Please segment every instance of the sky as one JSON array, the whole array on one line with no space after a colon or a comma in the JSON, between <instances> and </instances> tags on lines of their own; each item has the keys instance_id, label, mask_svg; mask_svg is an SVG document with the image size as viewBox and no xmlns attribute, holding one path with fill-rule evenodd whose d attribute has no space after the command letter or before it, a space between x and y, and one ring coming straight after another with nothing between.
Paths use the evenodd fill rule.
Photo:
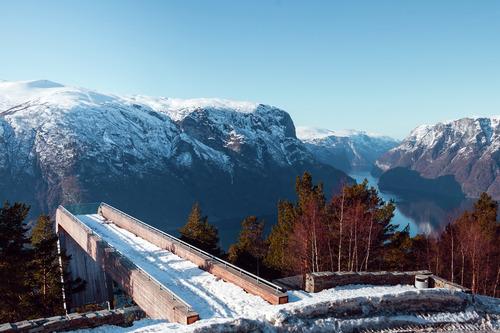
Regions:
<instances>
[{"instance_id":1,"label":"sky","mask_svg":"<svg viewBox=\"0 0 500 333\"><path fill-rule=\"evenodd\" d=\"M120 94L139 94L182 98L211 97L253 101L277 106L289 112L297 125L336 129L357 129L402 138L416 126L469 116L488 116L500 114L500 1L421 0L411 1L272 1L180 1L140 0L31 1L0 1L0 80L46 79L66 84Z\"/></svg>"}]
</instances>

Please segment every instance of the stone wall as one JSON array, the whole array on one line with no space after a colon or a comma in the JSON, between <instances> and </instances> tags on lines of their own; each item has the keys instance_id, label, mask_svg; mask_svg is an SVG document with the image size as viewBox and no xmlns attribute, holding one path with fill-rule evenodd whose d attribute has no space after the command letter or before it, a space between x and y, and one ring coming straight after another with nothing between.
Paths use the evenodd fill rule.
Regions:
<instances>
[{"instance_id":1,"label":"stone wall","mask_svg":"<svg viewBox=\"0 0 500 333\"><path fill-rule=\"evenodd\" d=\"M36 332L45 333L67 331L79 329L97 327L103 325L109 325L128 326L132 325L133 321L140 319L144 317L144 312L138 307L131 307L119 309L98 311L83 313L72 313L65 316L56 316L31 320L26 320L14 323L0 324L0 333Z\"/></svg>"}]
</instances>

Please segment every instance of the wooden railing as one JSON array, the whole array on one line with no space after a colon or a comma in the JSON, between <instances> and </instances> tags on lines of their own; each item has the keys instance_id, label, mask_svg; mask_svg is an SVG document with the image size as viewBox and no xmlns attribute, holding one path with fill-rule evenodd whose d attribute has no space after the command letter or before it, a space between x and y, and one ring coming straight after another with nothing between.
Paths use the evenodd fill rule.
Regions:
<instances>
[{"instance_id":1,"label":"wooden railing","mask_svg":"<svg viewBox=\"0 0 500 333\"><path fill-rule=\"evenodd\" d=\"M137 223L140 224L151 231L160 234L165 237L169 238L173 243L182 244L183 246L188 248L192 251L207 257L214 261L219 263L236 271L241 275L246 277L252 280L257 284L261 284L269 287L273 289L278 293L282 293L286 291L284 288L267 280L262 278L220 258L211 254L192 245L171 235L148 224L110 205L105 203L101 203L99 209L100 210L101 205L106 207L121 215L133 220Z\"/></svg>"}]
</instances>

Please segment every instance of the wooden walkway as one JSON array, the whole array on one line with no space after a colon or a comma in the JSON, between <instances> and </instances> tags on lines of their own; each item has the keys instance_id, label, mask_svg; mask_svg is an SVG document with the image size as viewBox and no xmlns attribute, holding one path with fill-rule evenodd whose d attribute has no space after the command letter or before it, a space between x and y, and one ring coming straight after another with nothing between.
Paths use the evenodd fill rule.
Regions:
<instances>
[{"instance_id":1,"label":"wooden walkway","mask_svg":"<svg viewBox=\"0 0 500 333\"><path fill-rule=\"evenodd\" d=\"M101 204L98 209L90 214L71 213L69 209L60 206L55 216L62 247L75 259L71 261L71 270L88 281L88 287L84 293L75 295L69 302L73 308L86 303L100 302L110 299L112 290L111 280L118 284L151 318L165 319L174 322L189 324L201 318L234 316L245 314L245 306L254 307L259 306L265 300L272 304L282 304L288 302L288 297L282 288L198 249L142 222L106 204ZM174 266L164 268L173 257L188 269L188 275ZM161 270L147 262L152 259L160 264ZM139 243L145 245L140 250L136 249ZM235 302L239 299L244 299L244 302Z\"/></svg>"}]
</instances>

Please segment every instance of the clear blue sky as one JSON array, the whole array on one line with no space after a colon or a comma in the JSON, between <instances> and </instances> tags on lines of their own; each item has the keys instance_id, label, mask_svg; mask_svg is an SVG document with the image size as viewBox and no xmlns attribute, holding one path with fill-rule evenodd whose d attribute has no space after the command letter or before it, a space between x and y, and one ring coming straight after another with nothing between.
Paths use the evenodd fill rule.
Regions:
<instances>
[{"instance_id":1,"label":"clear blue sky","mask_svg":"<svg viewBox=\"0 0 500 333\"><path fill-rule=\"evenodd\" d=\"M403 137L416 125L467 116L500 114L500 1L417 0L413 1L155 1L17 1L0 1L0 80L46 79L116 93L159 95L173 97L217 97L255 101L279 106L291 114L297 124L335 129L354 128Z\"/></svg>"}]
</instances>

